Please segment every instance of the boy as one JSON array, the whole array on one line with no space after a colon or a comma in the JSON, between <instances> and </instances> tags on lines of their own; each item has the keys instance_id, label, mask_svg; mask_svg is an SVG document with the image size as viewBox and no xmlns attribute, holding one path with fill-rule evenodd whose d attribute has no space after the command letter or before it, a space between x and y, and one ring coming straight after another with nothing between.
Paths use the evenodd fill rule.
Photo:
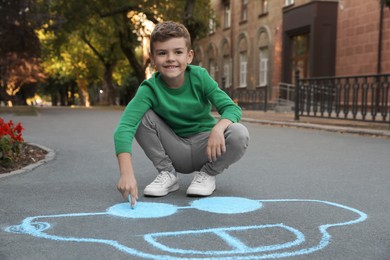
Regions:
<instances>
[{"instance_id":1,"label":"boy","mask_svg":"<svg viewBox=\"0 0 390 260\"><path fill-rule=\"evenodd\" d=\"M131 158L131 147L134 136L159 173L153 182L146 186L144 190L144 196L164 196L179 189L177 170L181 173L189 173L196 172L194 178L187 190L187 196L207 196L212 194L215 189L215 177L243 156L249 141L249 134L246 128L238 122L241 117L241 110L226 93L221 90L205 69L197 66L189 65L192 61L194 54L191 48L191 40L187 29L181 24L169 21L158 24L151 35L150 46L150 58L157 71L151 78L142 82L135 96L127 106L114 133L115 148L120 170L120 177L117 187L125 199L131 195L131 203L133 207L138 196L138 189ZM221 116L219 122L210 114L212 104Z\"/></svg>"}]
</instances>

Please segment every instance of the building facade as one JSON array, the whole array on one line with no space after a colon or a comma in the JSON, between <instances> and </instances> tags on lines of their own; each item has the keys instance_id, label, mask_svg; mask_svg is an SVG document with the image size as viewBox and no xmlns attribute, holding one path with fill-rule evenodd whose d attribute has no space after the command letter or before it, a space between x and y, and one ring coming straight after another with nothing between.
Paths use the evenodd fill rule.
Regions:
<instances>
[{"instance_id":1,"label":"building facade","mask_svg":"<svg viewBox=\"0 0 390 260\"><path fill-rule=\"evenodd\" d=\"M300 78L317 77L359 75L367 74L390 73L390 10L380 4L380 0L330 0L326 1L310 0L211 0L211 4L215 12L216 23L210 21L210 32L208 36L201 40L194 46L195 56L194 62L208 69L209 73L219 84L224 89L250 89L267 88L268 98L271 102L281 96L280 85L294 85L295 71L299 68Z\"/></svg>"}]
</instances>

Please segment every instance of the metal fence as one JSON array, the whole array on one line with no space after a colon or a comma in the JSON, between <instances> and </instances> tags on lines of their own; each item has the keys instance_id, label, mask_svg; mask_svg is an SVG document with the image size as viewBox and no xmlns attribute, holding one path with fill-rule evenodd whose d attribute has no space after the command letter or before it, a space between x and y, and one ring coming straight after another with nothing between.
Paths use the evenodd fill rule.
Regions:
<instances>
[{"instance_id":1,"label":"metal fence","mask_svg":"<svg viewBox=\"0 0 390 260\"><path fill-rule=\"evenodd\" d=\"M390 123L390 74L384 74L342 77L328 77L299 79L299 75L297 72L296 77L295 110L295 119L298 120L300 116L306 116L328 118L377 122L382 123Z\"/></svg>"},{"instance_id":2,"label":"metal fence","mask_svg":"<svg viewBox=\"0 0 390 260\"><path fill-rule=\"evenodd\" d=\"M289 112L293 111L295 102L295 87L297 87L293 84L286 83L282 82L279 82L279 83L276 90L277 96L276 94L276 99L273 101L275 105L274 110L277 112Z\"/></svg>"},{"instance_id":3,"label":"metal fence","mask_svg":"<svg viewBox=\"0 0 390 260\"><path fill-rule=\"evenodd\" d=\"M255 89L233 88L227 88L223 90L232 98L233 102L234 101L241 107L245 109L252 110L262 110L267 111L268 101L268 91L266 86L264 87L258 87Z\"/></svg>"}]
</instances>

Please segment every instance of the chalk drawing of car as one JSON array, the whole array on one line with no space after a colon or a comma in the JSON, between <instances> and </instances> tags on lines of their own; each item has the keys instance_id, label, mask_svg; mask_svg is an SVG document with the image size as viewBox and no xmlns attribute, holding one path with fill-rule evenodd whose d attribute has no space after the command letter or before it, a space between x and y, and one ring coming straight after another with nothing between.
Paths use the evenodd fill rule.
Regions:
<instances>
[{"instance_id":1,"label":"chalk drawing of car","mask_svg":"<svg viewBox=\"0 0 390 260\"><path fill-rule=\"evenodd\" d=\"M210 197L192 201L189 206L180 207L172 204L143 202L138 203L136 209L132 210L128 203L121 203L108 208L105 212L60 214L29 217L23 220L21 224L7 227L4 231L13 233L26 234L39 238L65 242L94 243L103 244L135 257L147 259L165 259L170 260L181 259L260 259L281 258L309 254L324 249L332 239L328 229L356 224L367 219L367 215L363 212L353 208L332 202L317 200L292 199L256 200L237 197ZM146 227L141 225L142 229L134 230L135 235L130 232L129 245L114 238L78 237L66 234L56 235L50 222L56 222L56 229L61 223L61 219L65 222L80 223L80 218L86 218L89 222L91 218L110 217L114 226L123 229L117 222L118 219L141 222L156 218L186 218L186 214L194 214L193 210L197 210L199 214L206 214L201 217L209 220L202 228L193 226L189 229L168 231L155 225ZM213 214L219 214L217 218L209 218ZM221 225L221 223L234 223L234 225ZM254 222L246 226L240 223ZM328 222L318 224L317 220ZM330 219L323 217L330 214ZM152 230L147 232L148 227ZM221 221L225 217L225 222Z\"/></svg>"}]
</instances>

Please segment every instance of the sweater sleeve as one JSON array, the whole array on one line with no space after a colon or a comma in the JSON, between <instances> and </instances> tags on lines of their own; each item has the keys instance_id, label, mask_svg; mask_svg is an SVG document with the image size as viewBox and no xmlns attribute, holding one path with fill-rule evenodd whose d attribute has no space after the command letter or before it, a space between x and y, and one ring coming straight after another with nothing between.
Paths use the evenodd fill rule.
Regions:
<instances>
[{"instance_id":1,"label":"sweater sleeve","mask_svg":"<svg viewBox=\"0 0 390 260\"><path fill-rule=\"evenodd\" d=\"M132 142L134 138L136 132L144 114L151 108L152 104L152 98L153 94L150 88L145 86L141 85L133 99L129 103L126 107L122 115L118 125L114 132L114 140L116 156L120 153L132 153Z\"/></svg>"},{"instance_id":2,"label":"sweater sleeve","mask_svg":"<svg viewBox=\"0 0 390 260\"><path fill-rule=\"evenodd\" d=\"M229 96L226 92L219 88L218 84L212 79L206 70L202 70L201 75L203 81L202 85L205 91L207 98L217 110L220 115L221 115L220 119L228 119L234 123L239 121L242 115L242 111L240 107L236 104L234 102Z\"/></svg>"}]
</instances>

